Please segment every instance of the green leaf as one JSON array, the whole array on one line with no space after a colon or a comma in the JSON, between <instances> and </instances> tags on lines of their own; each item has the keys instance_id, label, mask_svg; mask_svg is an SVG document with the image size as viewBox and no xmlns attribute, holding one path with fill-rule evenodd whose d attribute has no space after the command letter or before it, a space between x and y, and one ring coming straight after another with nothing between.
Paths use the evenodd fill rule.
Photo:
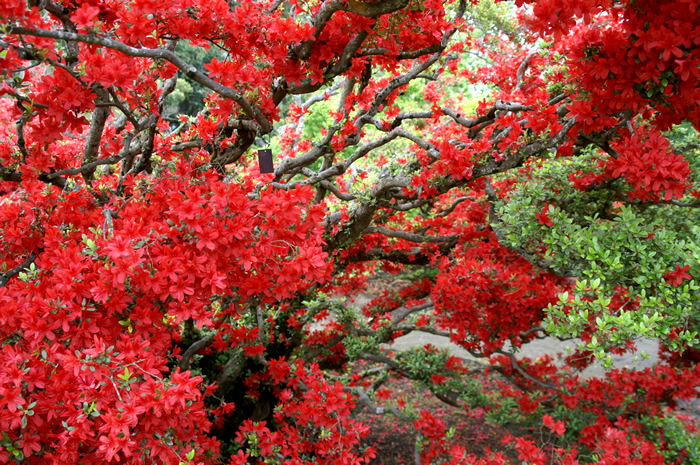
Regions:
<instances>
[{"instance_id":1,"label":"green leaf","mask_svg":"<svg viewBox=\"0 0 700 465\"><path fill-rule=\"evenodd\" d=\"M116 376L126 382L131 378L131 374L128 368L129 367L126 367L123 374Z\"/></svg>"}]
</instances>

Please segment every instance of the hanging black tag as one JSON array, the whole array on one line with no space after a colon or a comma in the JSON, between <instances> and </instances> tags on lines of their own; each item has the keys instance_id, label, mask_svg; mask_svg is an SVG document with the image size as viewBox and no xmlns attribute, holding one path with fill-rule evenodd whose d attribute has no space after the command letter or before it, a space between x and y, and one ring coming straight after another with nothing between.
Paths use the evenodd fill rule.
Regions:
<instances>
[{"instance_id":1,"label":"hanging black tag","mask_svg":"<svg viewBox=\"0 0 700 465\"><path fill-rule=\"evenodd\" d=\"M274 171L272 153L272 149L262 149L258 151L259 167L261 174L269 173L273 173Z\"/></svg>"}]
</instances>

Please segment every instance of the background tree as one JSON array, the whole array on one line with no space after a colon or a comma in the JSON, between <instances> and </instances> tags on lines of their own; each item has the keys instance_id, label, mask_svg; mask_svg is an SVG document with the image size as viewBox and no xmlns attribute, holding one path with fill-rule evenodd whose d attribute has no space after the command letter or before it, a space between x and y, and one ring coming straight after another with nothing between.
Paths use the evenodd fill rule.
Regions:
<instances>
[{"instance_id":1,"label":"background tree","mask_svg":"<svg viewBox=\"0 0 700 465\"><path fill-rule=\"evenodd\" d=\"M509 5L455 0L321 1L54 1L9 1L0 4L2 73L0 183L0 296L2 461L37 463L214 463L357 463L370 461L374 452L363 443L368 431L350 411L382 402L381 387L390 376L412 379L452 406L485 408L492 417L545 426L556 436L547 447L526 437L509 438L521 459L530 463L668 463L698 459L688 432L662 407L695 396L699 258L697 149L700 22L698 2L540 0ZM484 372L470 372L460 360L429 347L393 354L382 345L413 331L441 334L489 362L509 379L487 395L480 387ZM501 455L473 458L444 440L439 419L388 403L387 410L412 422L420 437L419 461L437 463L505 463ZM593 358L632 349L640 336L662 339L667 361L652 370L612 370L603 378L583 380L576 373ZM516 357L519 346L546 334L581 337L583 344L560 371L548 357L535 361ZM402 272L411 284L358 310L335 297L363 290L370 274ZM195 106L186 94L198 84L210 92L201 111L173 120L166 112L167 101ZM274 174L260 175L251 148L274 134L277 160ZM347 370L350 362L370 363L359 375Z\"/></svg>"}]
</instances>

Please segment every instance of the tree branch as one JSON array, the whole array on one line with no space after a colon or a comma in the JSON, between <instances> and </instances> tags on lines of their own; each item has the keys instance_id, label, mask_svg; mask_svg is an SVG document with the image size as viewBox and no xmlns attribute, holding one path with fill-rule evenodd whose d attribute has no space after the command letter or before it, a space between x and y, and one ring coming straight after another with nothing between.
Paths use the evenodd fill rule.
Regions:
<instances>
[{"instance_id":1,"label":"tree branch","mask_svg":"<svg viewBox=\"0 0 700 465\"><path fill-rule=\"evenodd\" d=\"M220 95L238 103L246 114L260 125L262 134L269 134L272 130L272 125L258 108L251 105L238 91L213 80L201 72L195 67L187 63L170 50L164 49L158 49L136 48L114 40L100 37L90 34L83 34L61 31L55 31L36 28L9 27L8 34L25 35L97 45L118 51L128 56L166 60L181 70L187 77Z\"/></svg>"},{"instance_id":2,"label":"tree branch","mask_svg":"<svg viewBox=\"0 0 700 465\"><path fill-rule=\"evenodd\" d=\"M520 366L516 357L511 353L498 349L494 351L500 354L505 355L510 358L512 366L522 377L534 383L543 388L555 391L561 393L562 391L560 388L550 383L548 383L533 377L523 370Z\"/></svg>"},{"instance_id":3,"label":"tree branch","mask_svg":"<svg viewBox=\"0 0 700 465\"><path fill-rule=\"evenodd\" d=\"M82 162L82 166L93 162L98 158L98 152L104 129L107 120L111 112L110 108L105 106L100 106L97 104L104 104L110 102L110 96L108 91L98 83L91 87L96 96L95 103L97 106L93 112L90 128L85 146ZM90 168L82 171L85 182L89 184L92 182L94 175L94 169Z\"/></svg>"},{"instance_id":4,"label":"tree branch","mask_svg":"<svg viewBox=\"0 0 700 465\"><path fill-rule=\"evenodd\" d=\"M431 308L434 304L432 302L428 302L424 304L411 307L406 307L402 306L392 311L392 325L397 325L407 317L412 314ZM419 330L421 328L415 328Z\"/></svg>"},{"instance_id":5,"label":"tree branch","mask_svg":"<svg viewBox=\"0 0 700 465\"><path fill-rule=\"evenodd\" d=\"M379 233L388 237L404 239L411 242L424 243L424 242L431 243L449 243L458 241L458 236L428 236L396 230L392 230L379 225L368 227L364 234Z\"/></svg>"},{"instance_id":6,"label":"tree branch","mask_svg":"<svg viewBox=\"0 0 700 465\"><path fill-rule=\"evenodd\" d=\"M245 358L243 355L243 350L239 348L234 348L228 361L223 368L217 379L217 392L222 395L226 393L231 385L239 376L244 366Z\"/></svg>"},{"instance_id":7,"label":"tree branch","mask_svg":"<svg viewBox=\"0 0 700 465\"><path fill-rule=\"evenodd\" d=\"M11 279L20 273L28 269L38 256L38 254L44 249L40 249L37 251L31 252L30 254L24 262L0 276L0 288L4 287L9 281Z\"/></svg>"},{"instance_id":8,"label":"tree branch","mask_svg":"<svg viewBox=\"0 0 700 465\"><path fill-rule=\"evenodd\" d=\"M190 369L190 364L192 357L200 351L209 346L213 342L215 335L213 332L205 337L193 343L185 352L182 356L179 365L182 371L186 371Z\"/></svg>"},{"instance_id":9,"label":"tree branch","mask_svg":"<svg viewBox=\"0 0 700 465\"><path fill-rule=\"evenodd\" d=\"M379 407L374 404L365 390L357 386L349 386L344 389L357 395L359 399L358 403L361 407L355 411L363 410L364 407L368 407L372 413L380 415L386 413L384 407ZM388 411L401 420L408 421L411 419L394 406L392 405L388 407Z\"/></svg>"},{"instance_id":10,"label":"tree branch","mask_svg":"<svg viewBox=\"0 0 700 465\"><path fill-rule=\"evenodd\" d=\"M515 89L516 91L520 89L523 83L524 76L529 66L531 58L539 53L537 50L536 52L532 52L528 54L519 67L517 71L516 77L517 83Z\"/></svg>"}]
</instances>

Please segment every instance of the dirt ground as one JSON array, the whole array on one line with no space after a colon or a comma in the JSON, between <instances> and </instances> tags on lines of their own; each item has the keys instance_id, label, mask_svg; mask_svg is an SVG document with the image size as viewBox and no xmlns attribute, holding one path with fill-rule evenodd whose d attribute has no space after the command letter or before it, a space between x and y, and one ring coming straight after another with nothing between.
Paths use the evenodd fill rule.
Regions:
<instances>
[{"instance_id":1,"label":"dirt ground","mask_svg":"<svg viewBox=\"0 0 700 465\"><path fill-rule=\"evenodd\" d=\"M483 418L475 417L443 403L435 397L410 383L403 380L399 382L388 383L386 387L396 392L396 396L402 396L415 402L414 407L416 411L427 409L434 415L444 420L448 429L454 428L455 432L452 442L465 448L466 453L481 457L492 452L501 452L515 463L518 455L501 443L507 432L504 428L488 424ZM374 444L377 457L371 462L376 465L400 465L415 464L415 453L416 433L412 424L398 419L391 414L377 415L366 408L357 414L357 418L371 426L371 433L366 442L369 445Z\"/></svg>"}]
</instances>

